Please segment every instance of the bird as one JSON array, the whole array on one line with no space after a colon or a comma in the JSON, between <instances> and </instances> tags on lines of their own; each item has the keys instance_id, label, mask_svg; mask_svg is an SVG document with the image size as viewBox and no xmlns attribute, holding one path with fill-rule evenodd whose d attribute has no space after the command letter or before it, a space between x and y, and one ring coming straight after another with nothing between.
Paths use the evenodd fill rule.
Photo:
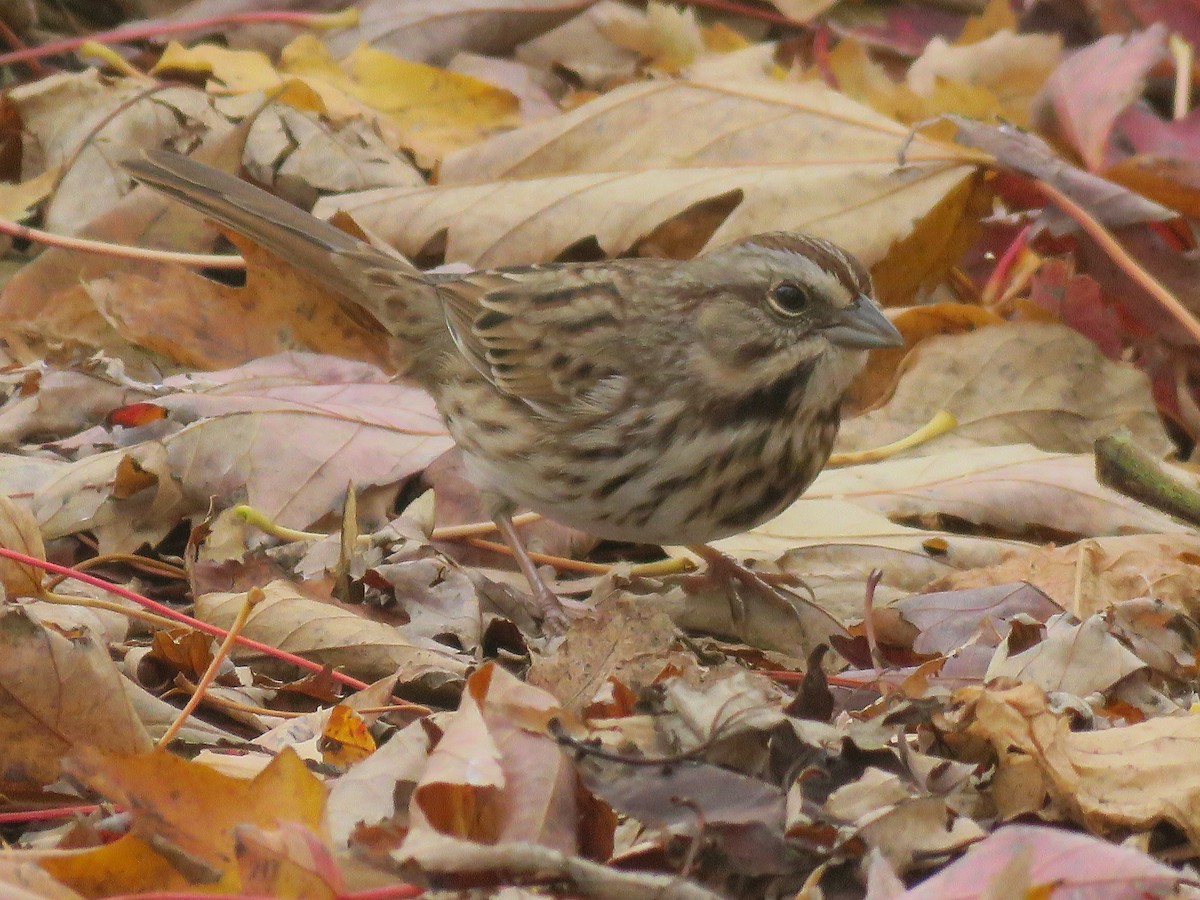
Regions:
<instances>
[{"instance_id":1,"label":"bird","mask_svg":"<svg viewBox=\"0 0 1200 900\"><path fill-rule=\"evenodd\" d=\"M777 515L799 497L826 463L838 431L843 399L871 349L903 346L903 338L875 301L869 271L854 255L822 237L788 230L746 236L687 259L619 258L588 262L517 265L459 273L426 273L381 241L362 240L235 176L170 150L150 150L122 164L130 176L249 238L331 290L360 321L387 330L417 381L432 395L496 526L511 549L548 623L564 628L570 610L540 576L511 520L517 509L527 509L600 538L656 544L701 544L752 528Z\"/></svg>"}]
</instances>

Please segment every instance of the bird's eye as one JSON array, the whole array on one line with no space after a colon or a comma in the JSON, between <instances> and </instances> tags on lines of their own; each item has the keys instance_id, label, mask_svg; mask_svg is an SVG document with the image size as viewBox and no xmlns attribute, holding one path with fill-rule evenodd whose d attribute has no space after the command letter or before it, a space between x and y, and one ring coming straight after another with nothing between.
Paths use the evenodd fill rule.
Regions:
<instances>
[{"instance_id":1,"label":"bird's eye","mask_svg":"<svg viewBox=\"0 0 1200 900\"><path fill-rule=\"evenodd\" d=\"M799 284L792 282L783 282L772 289L768 295L768 300L773 310L786 317L795 317L803 313L808 307L811 301L811 295L809 289Z\"/></svg>"}]
</instances>

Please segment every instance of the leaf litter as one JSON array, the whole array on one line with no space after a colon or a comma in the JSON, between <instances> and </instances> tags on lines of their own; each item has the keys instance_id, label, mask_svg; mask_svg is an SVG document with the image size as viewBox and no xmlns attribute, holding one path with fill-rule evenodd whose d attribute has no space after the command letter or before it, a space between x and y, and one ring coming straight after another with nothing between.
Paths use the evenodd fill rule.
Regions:
<instances>
[{"instance_id":1,"label":"leaf litter","mask_svg":"<svg viewBox=\"0 0 1200 900\"><path fill-rule=\"evenodd\" d=\"M0 752L6 841L0 881L12 896L99 897L135 894L401 897L471 888L479 895L869 898L1197 896L1200 838L1199 525L1147 507L1097 478L1092 443L1121 431L1194 492L1200 417L1193 237L1199 182L1188 146L1196 14L1182 7L1165 27L1122 0L1090 6L1071 23L1054 4L963 11L901 3L870 17L858 3L792 1L722 12L649 3L359 3L360 21L280 40L233 21L73 72L14 67L4 106L11 215L49 231L113 243L242 253L247 275L199 273L180 264L13 245L0 290L0 548ZM542 635L460 472L438 414L373 325L301 272L128 182L114 162L160 145L199 153L426 265L488 266L627 255L684 256L757 231L795 227L839 241L866 261L907 346L875 357L853 392L840 452L890 445L946 410L956 427L874 462L831 468L780 518L715 545L760 579L698 564L685 549L605 545L546 521L524 527L560 591L595 607L560 640ZM154 4L155 27L215 14L207 0ZM160 748L185 699L211 678L197 712ZM227 657L213 637L232 627L242 639Z\"/></svg>"}]
</instances>

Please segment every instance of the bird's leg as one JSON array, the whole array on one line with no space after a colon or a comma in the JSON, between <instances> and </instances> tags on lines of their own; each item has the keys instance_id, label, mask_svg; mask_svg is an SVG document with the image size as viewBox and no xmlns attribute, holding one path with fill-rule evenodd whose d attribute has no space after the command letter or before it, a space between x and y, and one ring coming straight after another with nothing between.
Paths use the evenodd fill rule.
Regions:
<instances>
[{"instance_id":1,"label":"bird's leg","mask_svg":"<svg viewBox=\"0 0 1200 900\"><path fill-rule=\"evenodd\" d=\"M535 602L543 614L543 627L549 632L558 634L566 630L571 618L590 611L590 606L561 598L551 589L538 571L513 523L511 513L503 512L494 515L493 519L505 543L512 552L519 568L531 588Z\"/></svg>"},{"instance_id":2,"label":"bird's leg","mask_svg":"<svg viewBox=\"0 0 1200 900\"><path fill-rule=\"evenodd\" d=\"M688 546L690 551L703 559L707 565L707 576L714 579L724 579L731 587L729 598L731 615L734 622L739 623L745 620L745 606L737 586L741 586L755 592L773 606L794 614L794 607L783 594L797 595L793 586L798 584L812 599L813 590L802 580L790 575L773 575L755 572L715 548L702 544Z\"/></svg>"}]
</instances>

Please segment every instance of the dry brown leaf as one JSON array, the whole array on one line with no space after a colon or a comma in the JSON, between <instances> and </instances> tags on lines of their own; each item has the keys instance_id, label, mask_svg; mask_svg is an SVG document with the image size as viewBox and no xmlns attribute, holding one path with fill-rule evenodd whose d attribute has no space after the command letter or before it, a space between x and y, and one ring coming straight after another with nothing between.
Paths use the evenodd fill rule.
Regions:
<instances>
[{"instance_id":1,"label":"dry brown leaf","mask_svg":"<svg viewBox=\"0 0 1200 900\"><path fill-rule=\"evenodd\" d=\"M977 541L969 549L955 537L953 542L943 542L936 534L919 532L913 529L912 549L868 543L816 543L787 551L774 562L783 571L801 578L815 593L821 606L843 623L861 618L869 580L873 569L882 570L883 576L876 586L874 601L876 607L887 607L897 600L919 592L932 582L971 564L966 560L999 555L1004 547L998 542Z\"/></svg>"},{"instance_id":2,"label":"dry brown leaf","mask_svg":"<svg viewBox=\"0 0 1200 900\"><path fill-rule=\"evenodd\" d=\"M1008 634L1008 623L1018 615L1035 622L1043 622L1062 611L1062 607L1052 602L1040 591L1023 582L1010 582L985 587L920 593L903 599L876 613L877 622L882 618L884 623L894 614L902 620L902 625L889 628L891 635L898 635L907 626L906 644L917 653L948 655L969 644L995 647ZM888 614L880 618L880 611Z\"/></svg>"},{"instance_id":3,"label":"dry brown leaf","mask_svg":"<svg viewBox=\"0 0 1200 900\"><path fill-rule=\"evenodd\" d=\"M0 409L0 446L10 447L35 437L43 439L61 437L73 434L99 420L113 408L144 399L151 393L148 385L136 383L102 367L87 371L74 371L48 367L32 378L33 372L21 373L21 388L14 391Z\"/></svg>"},{"instance_id":4,"label":"dry brown leaf","mask_svg":"<svg viewBox=\"0 0 1200 900\"><path fill-rule=\"evenodd\" d=\"M636 768L585 766L580 773L586 787L615 811L633 818L648 828L666 833L646 840L665 843L667 834L711 842L729 868L753 876L781 874L789 870L790 847L783 835L785 797L777 785L701 761L680 766L665 766L649 772Z\"/></svg>"},{"instance_id":5,"label":"dry brown leaf","mask_svg":"<svg viewBox=\"0 0 1200 900\"><path fill-rule=\"evenodd\" d=\"M579 715L611 679L616 679L635 692L649 685L663 670L666 652L677 636L677 629L663 612L651 604L621 601L603 604L594 615L575 623L562 643L549 654L536 656L526 679L529 684L546 690L558 698L564 707Z\"/></svg>"},{"instance_id":6,"label":"dry brown leaf","mask_svg":"<svg viewBox=\"0 0 1200 900\"><path fill-rule=\"evenodd\" d=\"M60 467L40 483L33 509L45 534L55 536L95 529L104 549L134 550L143 540L155 544L180 518L206 510L213 495L234 502L242 498L274 520L289 527L306 528L341 505L350 481L360 488L395 486L446 450L451 443L429 396L419 389L391 382L374 366L327 357L287 354L255 361L231 370L167 379L163 385L177 392L157 397L156 404L169 411L168 428L157 422L124 433L128 449L88 456ZM153 486L117 502L112 493L117 470L127 456L153 477ZM291 452L302 443L306 452Z\"/></svg>"},{"instance_id":7,"label":"dry brown leaf","mask_svg":"<svg viewBox=\"0 0 1200 900\"><path fill-rule=\"evenodd\" d=\"M123 680L106 650L90 632L82 631L65 635L52 627L47 627L17 606L0 610L0 770L7 781L47 785L59 776L63 757L88 745L116 752L146 752L153 744L133 708Z\"/></svg>"},{"instance_id":8,"label":"dry brown leaf","mask_svg":"<svg viewBox=\"0 0 1200 900\"><path fill-rule=\"evenodd\" d=\"M369 757L332 783L326 807L325 820L336 846L346 846L359 823L369 826L390 821L395 815L406 816L404 805L397 811L396 798L410 795L425 768L433 737L420 720L399 731Z\"/></svg>"},{"instance_id":9,"label":"dry brown leaf","mask_svg":"<svg viewBox=\"0 0 1200 900\"><path fill-rule=\"evenodd\" d=\"M927 338L973 331L991 325L1002 324L1005 320L996 314L980 306L963 303L933 303L889 312L889 319L905 338L905 347L874 350L869 356L866 367L856 379L845 402L848 415L853 415L890 395L898 372L911 349Z\"/></svg>"},{"instance_id":10,"label":"dry brown leaf","mask_svg":"<svg viewBox=\"0 0 1200 900\"><path fill-rule=\"evenodd\" d=\"M832 793L824 805L824 811L836 821L850 823L839 830L841 843L856 837L877 848L898 871L909 872L924 856L957 851L983 837L985 832L975 821L950 809L945 798L928 795L907 784L896 774L871 767L858 780L842 786Z\"/></svg>"},{"instance_id":11,"label":"dry brown leaf","mask_svg":"<svg viewBox=\"0 0 1200 900\"><path fill-rule=\"evenodd\" d=\"M1005 553L1004 561L986 568L964 570L947 575L928 585L929 590L955 590L1022 580L1034 584L1063 607L1082 619L1122 601L1146 596L1159 600L1200 620L1200 568L1195 564L1200 557L1200 537L1187 534L1146 534L1102 537L1060 547L1035 548Z\"/></svg>"},{"instance_id":12,"label":"dry brown leaf","mask_svg":"<svg viewBox=\"0 0 1200 900\"><path fill-rule=\"evenodd\" d=\"M53 875L93 896L100 895L97 876L103 873L116 877L105 885L107 894L130 882L143 883L144 874L133 867L133 855L114 867L114 857L132 849L122 845L131 842L154 847L143 861L159 856L161 864L189 862L191 875L215 873L218 881L210 886L225 892L237 892L243 880L236 864L236 828L244 822L270 828L283 823L297 823L319 830L326 789L292 751L285 750L251 780L226 776L206 766L161 751L136 755L103 754L93 751L78 756L69 766L73 775L110 800L133 812L133 830L116 842L76 856L47 860L43 864Z\"/></svg>"},{"instance_id":13,"label":"dry brown leaf","mask_svg":"<svg viewBox=\"0 0 1200 900\"><path fill-rule=\"evenodd\" d=\"M1079 624L1072 622L1065 615L1049 620L1044 639L1022 652L1010 655L1007 642L1002 642L987 671L984 680L1003 677L1035 685L1048 692L1059 691L1081 697L1106 691L1123 678L1145 668L1145 663L1109 633L1104 617L1095 614Z\"/></svg>"},{"instance_id":14,"label":"dry brown leaf","mask_svg":"<svg viewBox=\"0 0 1200 900\"><path fill-rule=\"evenodd\" d=\"M94 68L78 73L61 73L13 88L6 98L20 113L23 129L30 139L24 141L23 175L27 178L68 162L45 213L43 227L58 233L73 233L120 199L127 181L116 169L112 161L141 147L163 145L199 124L215 128L222 120L202 92L183 86L173 86L136 99L146 92L146 82L136 79L107 79ZM97 140L96 129L102 125L101 137Z\"/></svg>"},{"instance_id":15,"label":"dry brown leaf","mask_svg":"<svg viewBox=\"0 0 1200 900\"><path fill-rule=\"evenodd\" d=\"M408 640L400 629L370 620L336 604L310 598L286 582L276 581L264 586L265 599L254 607L244 632L247 637L343 670L363 679L381 678L399 671L402 680L407 682L426 677L457 681L468 671L469 662L449 649L430 641L415 643ZM245 599L245 593L209 593L196 598L196 616L202 620L226 628L230 627ZM254 651L238 650L237 658L254 658L261 655Z\"/></svg>"},{"instance_id":16,"label":"dry brown leaf","mask_svg":"<svg viewBox=\"0 0 1200 900\"><path fill-rule=\"evenodd\" d=\"M23 333L32 333L48 343L64 342L101 350L105 355L121 360L130 372L155 377L161 373L159 362L121 338L96 308L83 286L90 280L124 271L140 271L143 263L51 247L21 269L0 292L0 323ZM94 193L83 191L73 195L89 197L87 211L72 223L72 229L83 236L120 244L139 245L152 233L157 241L170 246L182 235L191 232L195 241L197 215L176 203L164 212L163 204L145 204L141 192L130 193L110 206L98 206ZM224 168L236 168L242 142L236 135L231 140L228 125L213 127L200 158ZM112 172L114 163L104 157L106 172Z\"/></svg>"},{"instance_id":17,"label":"dry brown leaf","mask_svg":"<svg viewBox=\"0 0 1200 900\"><path fill-rule=\"evenodd\" d=\"M662 81L625 86L566 115L494 138L447 159L438 186L411 191L379 191L327 198L318 210L347 209L366 227L413 256L445 237L446 258L481 267L552 258L578 242L593 236L606 255L625 253L665 223L684 216L686 239L672 237L670 252L689 252L764 230L787 229L813 232L842 244L874 267L894 250L905 258L875 270L880 289L886 297L900 297L947 264L957 245L965 209L976 200L976 157L917 137L902 169L895 158L907 134L904 127L822 86L758 82L724 85ZM692 223L685 214L706 203L712 210ZM868 230L860 226L865 217L876 224Z\"/></svg>"},{"instance_id":18,"label":"dry brown leaf","mask_svg":"<svg viewBox=\"0 0 1200 900\"><path fill-rule=\"evenodd\" d=\"M560 711L556 700L542 690L525 685L496 664L488 663L471 676L459 707L431 755L410 803L413 825L405 842L421 842L430 831L490 843L510 841L532 842L571 853L577 846L577 804L573 766L544 729L546 721Z\"/></svg>"},{"instance_id":19,"label":"dry brown leaf","mask_svg":"<svg viewBox=\"0 0 1200 900\"><path fill-rule=\"evenodd\" d=\"M18 551L39 560L46 559L44 543L36 520L26 505L16 503L8 495L0 494L0 547ZM41 594L45 574L43 570L4 557L0 562L0 587L8 598L36 597Z\"/></svg>"},{"instance_id":20,"label":"dry brown leaf","mask_svg":"<svg viewBox=\"0 0 1200 900\"><path fill-rule=\"evenodd\" d=\"M1200 846L1200 773L1194 763L1200 748L1200 716L1162 717L1131 725L1094 732L1072 732L1069 714L1050 711L1044 692L1030 683L1005 690L965 689L960 695L970 703L969 733L991 742L999 758L1002 772L1015 766L1040 779L1040 788L1077 822L1099 832L1120 828L1148 828L1161 821L1172 822L1186 834L1193 847Z\"/></svg>"},{"instance_id":21,"label":"dry brown leaf","mask_svg":"<svg viewBox=\"0 0 1200 900\"><path fill-rule=\"evenodd\" d=\"M1106 359L1091 342L1066 326L1034 323L1015 323L923 341L905 360L895 392L884 406L844 423L838 441L838 450L860 450L893 442L927 423L941 408L950 411L959 423L955 429L906 452L909 456L922 456L973 447L1028 443L1049 451L1080 453L1090 451L1095 439L1127 427L1138 443L1156 456L1169 454L1173 446L1158 415L1147 376L1134 367Z\"/></svg>"},{"instance_id":22,"label":"dry brown leaf","mask_svg":"<svg viewBox=\"0 0 1200 900\"><path fill-rule=\"evenodd\" d=\"M390 186L414 186L424 183L424 178L408 158L396 155L365 120L353 120L343 123L331 123L312 114L275 101L257 112L246 139L243 161L247 173L258 183L269 186L277 194L306 209L310 209L322 193L359 190Z\"/></svg>"},{"instance_id":23,"label":"dry brown leaf","mask_svg":"<svg viewBox=\"0 0 1200 900\"><path fill-rule=\"evenodd\" d=\"M89 529L96 534L101 552L132 552L145 543L156 544L183 512L182 497L178 484L169 471L165 446L157 441L147 441L127 452L120 450L83 457L75 462L62 464L43 480L34 496L33 509L44 536L51 539ZM146 486L135 494L121 497L116 489L122 467L133 465L148 478Z\"/></svg>"},{"instance_id":24,"label":"dry brown leaf","mask_svg":"<svg viewBox=\"0 0 1200 900\"><path fill-rule=\"evenodd\" d=\"M139 270L98 277L83 283L83 288L98 310L123 338L188 368L213 369L236 365L261 357L294 350L327 353L384 366L392 363L386 333L381 329L369 330L335 296L292 266L287 266L243 237L230 236L248 263L246 286L233 288L172 265L143 265Z\"/></svg>"},{"instance_id":25,"label":"dry brown leaf","mask_svg":"<svg viewBox=\"0 0 1200 900\"><path fill-rule=\"evenodd\" d=\"M792 696L763 674L747 671L732 663L704 668L697 667L681 676L669 678L661 684L663 711L655 723L671 745L682 751L703 750L705 758L713 762L733 761L744 751L737 739L756 735L788 722L782 709Z\"/></svg>"},{"instance_id":26,"label":"dry brown leaf","mask_svg":"<svg viewBox=\"0 0 1200 900\"><path fill-rule=\"evenodd\" d=\"M962 448L913 459L899 459L823 472L806 495L780 517L759 528L780 533L792 522L803 520L806 504L835 496L902 520L947 515L984 527L991 533L1014 535L1046 533L1078 537L1136 533L1186 533L1190 530L1170 517L1153 510L1096 482L1093 454L1052 454L1024 445Z\"/></svg>"}]
</instances>

